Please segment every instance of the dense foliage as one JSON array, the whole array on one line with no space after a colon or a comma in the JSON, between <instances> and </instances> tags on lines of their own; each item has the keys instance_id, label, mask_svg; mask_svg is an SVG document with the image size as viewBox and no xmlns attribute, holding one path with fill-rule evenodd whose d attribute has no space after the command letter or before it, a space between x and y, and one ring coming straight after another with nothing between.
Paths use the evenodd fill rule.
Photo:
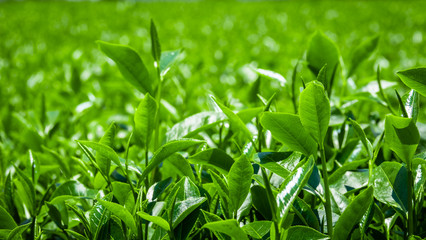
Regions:
<instances>
[{"instance_id":1,"label":"dense foliage","mask_svg":"<svg viewBox=\"0 0 426 240\"><path fill-rule=\"evenodd\" d=\"M421 109L426 94L426 49L422 38L425 30L424 3L381 2L189 3L57 3L0 3L0 32L0 80L0 239L322 239L421 239L426 237L424 194L426 179L426 142L425 111ZM359 18L350 23L348 13Z\"/></svg>"}]
</instances>

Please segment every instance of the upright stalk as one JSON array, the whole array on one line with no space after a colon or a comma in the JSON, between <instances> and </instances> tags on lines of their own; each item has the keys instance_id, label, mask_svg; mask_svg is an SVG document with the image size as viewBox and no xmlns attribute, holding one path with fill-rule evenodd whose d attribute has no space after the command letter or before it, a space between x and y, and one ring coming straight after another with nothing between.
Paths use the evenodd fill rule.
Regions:
<instances>
[{"instance_id":1,"label":"upright stalk","mask_svg":"<svg viewBox=\"0 0 426 240\"><path fill-rule=\"evenodd\" d=\"M322 170L323 178L324 182L325 202L325 206L327 225L327 229L329 237L332 238L333 234L333 223L332 218L331 201L331 197L328 179L328 176L326 162L327 164L325 152L323 144L321 144L320 147L321 154Z\"/></svg>"},{"instance_id":2,"label":"upright stalk","mask_svg":"<svg viewBox=\"0 0 426 240\"><path fill-rule=\"evenodd\" d=\"M159 66L159 62L155 62L155 66L157 71L157 78L159 82L157 89L156 96L156 101L158 105L155 116L155 126L154 145L154 151L155 151L160 147L159 136L160 115L161 101L162 86L163 80L161 76L160 68Z\"/></svg>"}]
</instances>

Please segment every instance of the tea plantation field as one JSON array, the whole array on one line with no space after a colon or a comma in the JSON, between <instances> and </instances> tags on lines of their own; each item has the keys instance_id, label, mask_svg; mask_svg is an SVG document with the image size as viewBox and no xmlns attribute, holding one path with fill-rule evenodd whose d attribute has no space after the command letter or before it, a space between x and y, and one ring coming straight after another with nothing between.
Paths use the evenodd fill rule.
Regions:
<instances>
[{"instance_id":1,"label":"tea plantation field","mask_svg":"<svg viewBox=\"0 0 426 240\"><path fill-rule=\"evenodd\" d=\"M426 157L426 1L152 1L130 2L0 1L0 239L339 239L422 239L426 237L425 203Z\"/></svg>"}]
</instances>

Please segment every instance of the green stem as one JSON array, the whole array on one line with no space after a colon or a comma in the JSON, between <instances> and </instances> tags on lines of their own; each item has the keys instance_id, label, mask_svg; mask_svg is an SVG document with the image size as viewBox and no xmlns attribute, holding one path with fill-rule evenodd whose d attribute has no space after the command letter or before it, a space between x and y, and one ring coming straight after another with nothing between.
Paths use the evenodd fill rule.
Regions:
<instances>
[{"instance_id":1,"label":"green stem","mask_svg":"<svg viewBox=\"0 0 426 240\"><path fill-rule=\"evenodd\" d=\"M326 163L327 163L326 158L324 147L322 144L320 147L321 154L322 170L322 171L324 183L325 201L325 207L327 224L327 228L329 237L332 239L333 233L333 223L332 218L331 201L331 197L328 179L328 175Z\"/></svg>"},{"instance_id":2,"label":"green stem","mask_svg":"<svg viewBox=\"0 0 426 240\"><path fill-rule=\"evenodd\" d=\"M157 78L159 82L156 94L156 101L158 105L155 116L155 126L154 145L154 151L155 151L160 147L159 136L160 115L161 101L162 88L163 80L161 76L159 65L159 63L158 62L156 66L157 72Z\"/></svg>"},{"instance_id":3,"label":"green stem","mask_svg":"<svg viewBox=\"0 0 426 240\"><path fill-rule=\"evenodd\" d=\"M411 167L411 163L409 163L407 167L408 167L408 179L407 183L408 191L408 237L412 236L414 231L414 227L413 210L413 175Z\"/></svg>"}]
</instances>

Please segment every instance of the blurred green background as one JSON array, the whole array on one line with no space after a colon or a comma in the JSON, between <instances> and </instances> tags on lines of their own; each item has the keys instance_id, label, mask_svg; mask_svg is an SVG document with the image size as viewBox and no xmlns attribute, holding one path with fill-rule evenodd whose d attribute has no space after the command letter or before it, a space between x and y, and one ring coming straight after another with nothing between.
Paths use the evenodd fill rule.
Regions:
<instances>
[{"instance_id":1,"label":"blurred green background","mask_svg":"<svg viewBox=\"0 0 426 240\"><path fill-rule=\"evenodd\" d=\"M243 109L253 105L261 106L261 102L250 100L249 91L257 77L249 66L272 70L281 74L290 82L294 66L302 58L301 65L296 80L302 78L306 81L314 79L303 60L310 37L316 30L322 31L335 42L339 48L344 63L348 63L353 49L364 40L376 34L380 35L379 47L370 58L359 67L356 73L348 82L348 92L353 92L375 79L377 65L382 68L382 79L400 84L396 87L403 95L407 89L402 86L395 74L397 70L426 65L425 22L426 1L299 1L265 2L203 1L195 2L31 2L0 2L0 116L2 129L0 137L3 155L13 159L13 154L28 148L39 149L43 144L53 148L72 139L98 139L111 121L118 122L123 130L131 129L134 110L142 95L123 79L116 66L98 50L95 41L100 40L129 45L138 51L151 72L154 68L150 50L149 23L152 18L156 23L163 50L184 49L179 61L166 76L163 98L170 103L170 113L164 117L169 127L185 117L210 108L208 94L213 94L226 101L236 109ZM293 111L287 92L283 91L278 98L277 107L279 111ZM260 90L261 95L268 97L280 86L274 82L263 81ZM386 108L370 107L360 100L359 112L387 114ZM395 103L394 91L392 87L385 91ZM126 131L118 137L124 139L130 131ZM423 111L420 116L420 122L426 121ZM339 79L345 77L345 65Z\"/></svg>"}]
</instances>

